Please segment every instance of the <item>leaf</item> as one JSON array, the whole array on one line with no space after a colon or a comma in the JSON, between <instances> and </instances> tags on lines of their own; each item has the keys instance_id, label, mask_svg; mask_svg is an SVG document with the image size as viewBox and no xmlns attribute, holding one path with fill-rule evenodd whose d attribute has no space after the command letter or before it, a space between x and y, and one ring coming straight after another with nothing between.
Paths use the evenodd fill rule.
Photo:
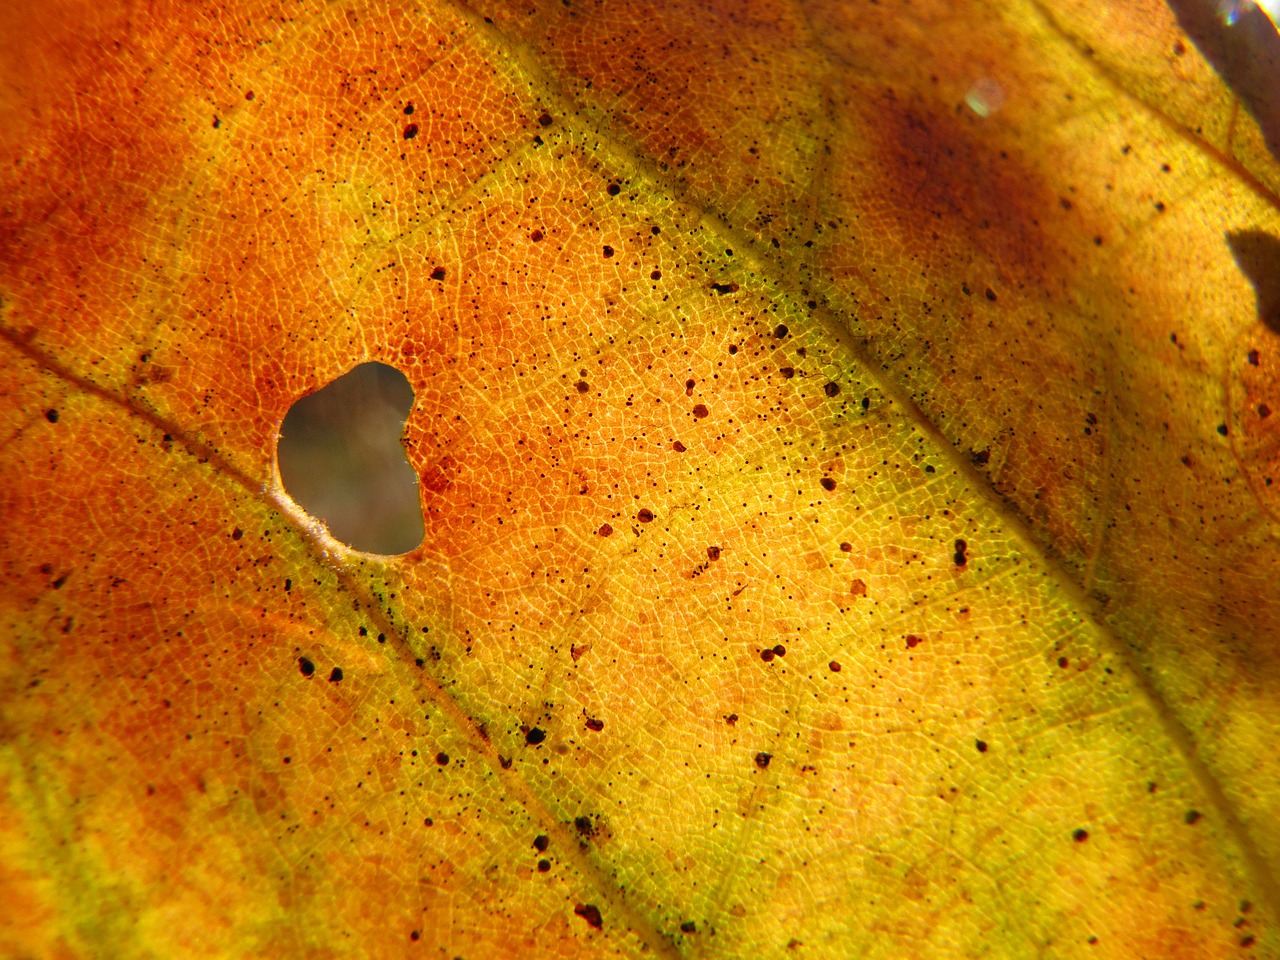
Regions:
<instances>
[{"instance_id":1,"label":"leaf","mask_svg":"<svg viewBox=\"0 0 1280 960\"><path fill-rule=\"evenodd\" d=\"M257 2L214 11L67 2L4 11L0 233L3 377L3 742L0 943L9 955L109 956L909 955L1276 956L1280 854L1276 472L1277 332L1263 324L1279 182L1255 97L1245 111L1171 13L1156 4L920 4L528 5L285 8ZM398 366L416 390L404 442L423 485L424 543L397 558L349 552L284 496L274 466L276 431L293 402L368 359Z\"/></svg>"}]
</instances>

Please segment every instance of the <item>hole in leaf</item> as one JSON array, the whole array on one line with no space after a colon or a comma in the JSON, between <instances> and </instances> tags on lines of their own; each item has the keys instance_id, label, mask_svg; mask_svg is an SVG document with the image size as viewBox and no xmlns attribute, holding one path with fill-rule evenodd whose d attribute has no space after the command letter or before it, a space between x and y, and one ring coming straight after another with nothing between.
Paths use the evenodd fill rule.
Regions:
<instances>
[{"instance_id":1,"label":"hole in leaf","mask_svg":"<svg viewBox=\"0 0 1280 960\"><path fill-rule=\"evenodd\" d=\"M323 388L296 401L282 422L277 452L280 475L286 491L300 507L326 524L332 536L357 550L383 554L405 553L419 546L424 534L417 475L406 460L400 437L415 396L405 374L386 364L370 362L359 365Z\"/></svg>"}]
</instances>

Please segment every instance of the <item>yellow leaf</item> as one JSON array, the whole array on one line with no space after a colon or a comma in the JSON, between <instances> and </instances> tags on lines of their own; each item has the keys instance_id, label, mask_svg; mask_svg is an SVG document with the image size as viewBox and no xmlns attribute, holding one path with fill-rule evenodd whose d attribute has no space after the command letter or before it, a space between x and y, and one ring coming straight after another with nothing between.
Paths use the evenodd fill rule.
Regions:
<instances>
[{"instance_id":1,"label":"yellow leaf","mask_svg":"<svg viewBox=\"0 0 1280 960\"><path fill-rule=\"evenodd\" d=\"M0 14L0 406L6 447L0 466L0 644L0 953L42 956L1223 956L1277 956L1280 853L1277 460L1277 166L1263 97L1220 57L1232 40L1191 4L1042 2L643 4L231 5L229 9L64 0ZM353 552L289 499L278 477L276 435L293 402L370 359L402 369L415 391L404 446L421 485L426 535L410 554Z\"/></svg>"}]
</instances>

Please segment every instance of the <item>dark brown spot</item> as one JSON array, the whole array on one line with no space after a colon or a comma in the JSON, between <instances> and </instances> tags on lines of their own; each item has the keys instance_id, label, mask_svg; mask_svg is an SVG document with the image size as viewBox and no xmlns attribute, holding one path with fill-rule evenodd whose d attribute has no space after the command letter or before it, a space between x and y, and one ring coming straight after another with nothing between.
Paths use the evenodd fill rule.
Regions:
<instances>
[{"instance_id":1,"label":"dark brown spot","mask_svg":"<svg viewBox=\"0 0 1280 960\"><path fill-rule=\"evenodd\" d=\"M1083 842L1087 840L1089 836L1088 831L1082 828L1077 828L1072 832L1072 837L1075 842Z\"/></svg>"},{"instance_id":2,"label":"dark brown spot","mask_svg":"<svg viewBox=\"0 0 1280 960\"><path fill-rule=\"evenodd\" d=\"M924 642L924 638L909 634L906 637L906 649L912 649L920 644Z\"/></svg>"},{"instance_id":3,"label":"dark brown spot","mask_svg":"<svg viewBox=\"0 0 1280 960\"><path fill-rule=\"evenodd\" d=\"M650 279L654 281L659 281L662 277L662 273L656 269L650 272Z\"/></svg>"},{"instance_id":4,"label":"dark brown spot","mask_svg":"<svg viewBox=\"0 0 1280 960\"><path fill-rule=\"evenodd\" d=\"M1184 816L1184 823L1188 825L1194 825L1201 819L1202 815L1200 812L1194 809L1189 809Z\"/></svg>"},{"instance_id":5,"label":"dark brown spot","mask_svg":"<svg viewBox=\"0 0 1280 960\"><path fill-rule=\"evenodd\" d=\"M545 741L546 737L546 733L540 728L534 727L529 730L525 736L526 743L530 745L536 745Z\"/></svg>"},{"instance_id":6,"label":"dark brown spot","mask_svg":"<svg viewBox=\"0 0 1280 960\"><path fill-rule=\"evenodd\" d=\"M693 390L696 386L696 381L691 378L686 380L685 385L686 391L686 395L692 395Z\"/></svg>"},{"instance_id":7,"label":"dark brown spot","mask_svg":"<svg viewBox=\"0 0 1280 960\"><path fill-rule=\"evenodd\" d=\"M975 742L975 746L979 753L983 753L987 752L988 748L988 744L984 741L978 738Z\"/></svg>"},{"instance_id":8,"label":"dark brown spot","mask_svg":"<svg viewBox=\"0 0 1280 960\"><path fill-rule=\"evenodd\" d=\"M835 490L837 485L836 480L830 477L823 477L820 482L822 487L829 492Z\"/></svg>"},{"instance_id":9,"label":"dark brown spot","mask_svg":"<svg viewBox=\"0 0 1280 960\"><path fill-rule=\"evenodd\" d=\"M604 245L602 249L603 256L606 258L611 258L614 254L614 249L609 245Z\"/></svg>"},{"instance_id":10,"label":"dark brown spot","mask_svg":"<svg viewBox=\"0 0 1280 960\"><path fill-rule=\"evenodd\" d=\"M602 918L601 913L597 906L590 904L577 904L574 908L575 914L587 921L590 926L596 929L602 929Z\"/></svg>"},{"instance_id":11,"label":"dark brown spot","mask_svg":"<svg viewBox=\"0 0 1280 960\"><path fill-rule=\"evenodd\" d=\"M724 717L727 724L732 726L735 725L738 719L738 715L736 713L732 713Z\"/></svg>"},{"instance_id":12,"label":"dark brown spot","mask_svg":"<svg viewBox=\"0 0 1280 960\"><path fill-rule=\"evenodd\" d=\"M1259 366L1259 351L1255 349L1248 350L1247 359L1248 364L1255 366Z\"/></svg>"},{"instance_id":13,"label":"dark brown spot","mask_svg":"<svg viewBox=\"0 0 1280 960\"><path fill-rule=\"evenodd\" d=\"M604 727L604 724L602 720L595 718L587 718L585 722L585 727L589 730L596 732L602 731Z\"/></svg>"},{"instance_id":14,"label":"dark brown spot","mask_svg":"<svg viewBox=\"0 0 1280 960\"><path fill-rule=\"evenodd\" d=\"M579 393L587 393L590 388L589 384L583 380L578 380L575 385L576 388Z\"/></svg>"},{"instance_id":15,"label":"dark brown spot","mask_svg":"<svg viewBox=\"0 0 1280 960\"><path fill-rule=\"evenodd\" d=\"M719 295L724 295L738 291L738 285L733 282L728 283L711 283L711 289Z\"/></svg>"},{"instance_id":16,"label":"dark brown spot","mask_svg":"<svg viewBox=\"0 0 1280 960\"><path fill-rule=\"evenodd\" d=\"M436 756L436 761L439 766L446 766L450 761L448 754L444 752L439 752Z\"/></svg>"},{"instance_id":17,"label":"dark brown spot","mask_svg":"<svg viewBox=\"0 0 1280 960\"><path fill-rule=\"evenodd\" d=\"M773 647L773 651L778 657L785 656L786 652L786 647L782 644L777 644Z\"/></svg>"},{"instance_id":18,"label":"dark brown spot","mask_svg":"<svg viewBox=\"0 0 1280 960\"><path fill-rule=\"evenodd\" d=\"M419 930L413 930L410 934L411 941L418 941L421 935Z\"/></svg>"},{"instance_id":19,"label":"dark brown spot","mask_svg":"<svg viewBox=\"0 0 1280 960\"><path fill-rule=\"evenodd\" d=\"M412 115L415 110L414 104L410 101L403 109L403 113L406 115Z\"/></svg>"},{"instance_id":20,"label":"dark brown spot","mask_svg":"<svg viewBox=\"0 0 1280 960\"><path fill-rule=\"evenodd\" d=\"M963 539L956 539L954 543L954 563L958 566L964 566L967 562L967 542Z\"/></svg>"},{"instance_id":21,"label":"dark brown spot","mask_svg":"<svg viewBox=\"0 0 1280 960\"><path fill-rule=\"evenodd\" d=\"M537 868L539 872L548 872L551 868L551 864L549 860L545 859L540 859L537 863Z\"/></svg>"},{"instance_id":22,"label":"dark brown spot","mask_svg":"<svg viewBox=\"0 0 1280 960\"><path fill-rule=\"evenodd\" d=\"M832 398L838 395L841 391L840 386L834 382L829 382L823 386L824 392L827 396Z\"/></svg>"},{"instance_id":23,"label":"dark brown spot","mask_svg":"<svg viewBox=\"0 0 1280 960\"><path fill-rule=\"evenodd\" d=\"M769 648L766 648L760 651L760 658L766 662L772 661L776 655L773 649Z\"/></svg>"},{"instance_id":24,"label":"dark brown spot","mask_svg":"<svg viewBox=\"0 0 1280 960\"><path fill-rule=\"evenodd\" d=\"M703 404L696 404L692 411L693 417L700 419L707 417L709 414L708 408Z\"/></svg>"},{"instance_id":25,"label":"dark brown spot","mask_svg":"<svg viewBox=\"0 0 1280 960\"><path fill-rule=\"evenodd\" d=\"M315 670L315 667L312 661L305 657L299 657L297 661L302 675L309 677L313 675Z\"/></svg>"},{"instance_id":26,"label":"dark brown spot","mask_svg":"<svg viewBox=\"0 0 1280 960\"><path fill-rule=\"evenodd\" d=\"M773 335L778 339L783 339L788 335L789 331L788 327L782 323L776 326Z\"/></svg>"},{"instance_id":27,"label":"dark brown spot","mask_svg":"<svg viewBox=\"0 0 1280 960\"><path fill-rule=\"evenodd\" d=\"M686 921L681 924L680 928L683 933L697 933L696 923L692 921Z\"/></svg>"},{"instance_id":28,"label":"dark brown spot","mask_svg":"<svg viewBox=\"0 0 1280 960\"><path fill-rule=\"evenodd\" d=\"M437 281L443 281L447 275L444 267L435 267L430 276L431 279Z\"/></svg>"},{"instance_id":29,"label":"dark brown spot","mask_svg":"<svg viewBox=\"0 0 1280 960\"><path fill-rule=\"evenodd\" d=\"M45 414L46 419L51 423L57 423L61 417L59 413L56 409L48 409Z\"/></svg>"},{"instance_id":30,"label":"dark brown spot","mask_svg":"<svg viewBox=\"0 0 1280 960\"><path fill-rule=\"evenodd\" d=\"M403 130L403 137L406 141L414 138L418 135L419 129L418 125L415 123L408 123Z\"/></svg>"},{"instance_id":31,"label":"dark brown spot","mask_svg":"<svg viewBox=\"0 0 1280 960\"><path fill-rule=\"evenodd\" d=\"M580 816L575 819L574 824L576 830L582 837L589 837L595 834L595 828L590 818L586 816Z\"/></svg>"},{"instance_id":32,"label":"dark brown spot","mask_svg":"<svg viewBox=\"0 0 1280 960\"><path fill-rule=\"evenodd\" d=\"M646 508L641 508L637 513L636 517L639 522L647 524L654 519L654 515L652 511Z\"/></svg>"},{"instance_id":33,"label":"dark brown spot","mask_svg":"<svg viewBox=\"0 0 1280 960\"><path fill-rule=\"evenodd\" d=\"M1257 413L1260 418L1265 419L1269 417L1272 412L1270 407L1264 403L1260 403L1257 408Z\"/></svg>"},{"instance_id":34,"label":"dark brown spot","mask_svg":"<svg viewBox=\"0 0 1280 960\"><path fill-rule=\"evenodd\" d=\"M860 578L856 578L852 581L851 588L851 593L855 596L866 596L868 591L867 583Z\"/></svg>"},{"instance_id":35,"label":"dark brown spot","mask_svg":"<svg viewBox=\"0 0 1280 960\"><path fill-rule=\"evenodd\" d=\"M534 229L530 234L530 240L536 243L541 242L544 238L543 232L539 229Z\"/></svg>"},{"instance_id":36,"label":"dark brown spot","mask_svg":"<svg viewBox=\"0 0 1280 960\"><path fill-rule=\"evenodd\" d=\"M791 367L781 367L779 373L786 379L790 379L794 377L796 371Z\"/></svg>"},{"instance_id":37,"label":"dark brown spot","mask_svg":"<svg viewBox=\"0 0 1280 960\"><path fill-rule=\"evenodd\" d=\"M767 769L772 759L772 755L766 752L757 752L754 758L754 762L757 767L761 769Z\"/></svg>"},{"instance_id":38,"label":"dark brown spot","mask_svg":"<svg viewBox=\"0 0 1280 960\"><path fill-rule=\"evenodd\" d=\"M852 552L852 544L848 542L840 542L839 549L843 552Z\"/></svg>"},{"instance_id":39,"label":"dark brown spot","mask_svg":"<svg viewBox=\"0 0 1280 960\"><path fill-rule=\"evenodd\" d=\"M616 196L620 194L621 188L619 184L615 183L610 183L607 187L607 193L611 196Z\"/></svg>"},{"instance_id":40,"label":"dark brown spot","mask_svg":"<svg viewBox=\"0 0 1280 960\"><path fill-rule=\"evenodd\" d=\"M538 117L538 122L540 126L546 127L552 125L553 119L549 114L545 112Z\"/></svg>"},{"instance_id":41,"label":"dark brown spot","mask_svg":"<svg viewBox=\"0 0 1280 960\"><path fill-rule=\"evenodd\" d=\"M334 683L342 681L344 674L342 669L334 666L329 677L329 682L334 682Z\"/></svg>"},{"instance_id":42,"label":"dark brown spot","mask_svg":"<svg viewBox=\"0 0 1280 960\"><path fill-rule=\"evenodd\" d=\"M979 466L988 464L990 457L990 448L979 451L975 451L971 453L970 458L972 463Z\"/></svg>"},{"instance_id":43,"label":"dark brown spot","mask_svg":"<svg viewBox=\"0 0 1280 960\"><path fill-rule=\"evenodd\" d=\"M839 661L833 660L830 661L828 666L830 671L836 673L840 672L843 669Z\"/></svg>"},{"instance_id":44,"label":"dark brown spot","mask_svg":"<svg viewBox=\"0 0 1280 960\"><path fill-rule=\"evenodd\" d=\"M243 530L237 527L232 530L231 538L235 541L240 540L243 536Z\"/></svg>"},{"instance_id":45,"label":"dark brown spot","mask_svg":"<svg viewBox=\"0 0 1280 960\"><path fill-rule=\"evenodd\" d=\"M707 546L707 555L710 561L716 561L720 559L721 553L721 548L718 546Z\"/></svg>"},{"instance_id":46,"label":"dark brown spot","mask_svg":"<svg viewBox=\"0 0 1280 960\"><path fill-rule=\"evenodd\" d=\"M678 440L673 442L672 448L675 452L679 453L683 453L687 450L686 446Z\"/></svg>"},{"instance_id":47,"label":"dark brown spot","mask_svg":"<svg viewBox=\"0 0 1280 960\"><path fill-rule=\"evenodd\" d=\"M550 837L546 835L537 835L532 844L534 848L540 852L545 852L549 847Z\"/></svg>"},{"instance_id":48,"label":"dark brown spot","mask_svg":"<svg viewBox=\"0 0 1280 960\"><path fill-rule=\"evenodd\" d=\"M613 531L613 529L610 524L606 523L601 525L598 531L598 534L603 537L607 537L611 535Z\"/></svg>"},{"instance_id":49,"label":"dark brown spot","mask_svg":"<svg viewBox=\"0 0 1280 960\"><path fill-rule=\"evenodd\" d=\"M1065 656L1060 656L1057 661L1057 665L1061 668L1067 668L1069 665L1069 659Z\"/></svg>"},{"instance_id":50,"label":"dark brown spot","mask_svg":"<svg viewBox=\"0 0 1280 960\"><path fill-rule=\"evenodd\" d=\"M992 289L988 287L985 291L985 296L987 300L993 302L997 300L997 295Z\"/></svg>"}]
</instances>

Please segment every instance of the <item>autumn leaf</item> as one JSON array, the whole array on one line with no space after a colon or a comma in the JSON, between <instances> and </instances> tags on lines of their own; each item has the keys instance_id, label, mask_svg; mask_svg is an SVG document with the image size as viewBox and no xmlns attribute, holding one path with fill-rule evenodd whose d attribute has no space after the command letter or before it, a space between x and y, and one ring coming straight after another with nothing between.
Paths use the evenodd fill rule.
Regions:
<instances>
[{"instance_id":1,"label":"autumn leaf","mask_svg":"<svg viewBox=\"0 0 1280 960\"><path fill-rule=\"evenodd\" d=\"M14 956L913 956L1268 957L1280 955L1280 719L1278 470L1280 174L1265 70L1241 68L1239 32L1192 2L801 3L280 5L257 1L219 7L58 0L0 11L0 424L0 599L0 952ZM284 493L275 457L279 426L295 401L369 360L401 369L415 392L403 442L421 487L425 534L415 551L390 557L350 551ZM1246 15L1265 57L1268 20Z\"/></svg>"}]
</instances>

